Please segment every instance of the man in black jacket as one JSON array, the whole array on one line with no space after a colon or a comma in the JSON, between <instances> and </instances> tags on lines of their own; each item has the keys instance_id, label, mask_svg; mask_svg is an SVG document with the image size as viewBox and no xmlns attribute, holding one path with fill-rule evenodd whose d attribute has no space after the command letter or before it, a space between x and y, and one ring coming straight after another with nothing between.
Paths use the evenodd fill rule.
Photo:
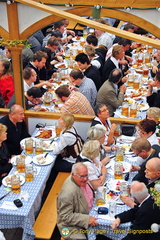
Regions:
<instances>
[{"instance_id":1,"label":"man in black jacket","mask_svg":"<svg viewBox=\"0 0 160 240\"><path fill-rule=\"evenodd\" d=\"M114 217L116 218L111 224L111 228L116 229L120 224L121 223L132 222L132 224L128 232L127 236L122 239L125 240L156 240L160 239L160 232L156 233L153 233L151 229L151 225L154 223L160 224L160 208L154 203L154 199L151 197L145 184L137 181L134 181L131 186L131 193L132 197L140 204L134 206L134 208L119 214Z\"/></svg>"}]
</instances>

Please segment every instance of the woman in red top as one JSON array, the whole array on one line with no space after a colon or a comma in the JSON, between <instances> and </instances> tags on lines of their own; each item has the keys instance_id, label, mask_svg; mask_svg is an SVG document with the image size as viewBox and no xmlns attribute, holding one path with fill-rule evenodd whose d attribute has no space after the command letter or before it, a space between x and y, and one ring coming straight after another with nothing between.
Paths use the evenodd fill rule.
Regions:
<instances>
[{"instance_id":1,"label":"woman in red top","mask_svg":"<svg viewBox=\"0 0 160 240\"><path fill-rule=\"evenodd\" d=\"M3 101L4 99L5 106L6 106L14 93L14 82L13 78L11 74L11 63L9 61L5 60L0 60L0 93L2 96Z\"/></svg>"}]
</instances>

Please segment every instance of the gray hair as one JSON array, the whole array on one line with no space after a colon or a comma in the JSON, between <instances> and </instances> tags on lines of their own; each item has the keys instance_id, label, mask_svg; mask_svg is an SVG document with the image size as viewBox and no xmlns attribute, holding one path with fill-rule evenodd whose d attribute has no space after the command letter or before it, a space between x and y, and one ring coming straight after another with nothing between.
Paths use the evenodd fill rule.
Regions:
<instances>
[{"instance_id":1,"label":"gray hair","mask_svg":"<svg viewBox=\"0 0 160 240\"><path fill-rule=\"evenodd\" d=\"M146 115L151 115L157 120L159 120L160 116L160 108L156 107L152 107L148 109L146 113Z\"/></svg>"},{"instance_id":2,"label":"gray hair","mask_svg":"<svg viewBox=\"0 0 160 240\"><path fill-rule=\"evenodd\" d=\"M86 168L87 169L86 165L82 164L84 163L79 162L74 164L73 163L71 173L76 174L77 174L78 170L82 168Z\"/></svg>"},{"instance_id":3,"label":"gray hair","mask_svg":"<svg viewBox=\"0 0 160 240\"><path fill-rule=\"evenodd\" d=\"M97 140L104 136L106 132L106 129L101 125L97 124L97 125L90 127L87 133L88 138L91 140Z\"/></svg>"},{"instance_id":4,"label":"gray hair","mask_svg":"<svg viewBox=\"0 0 160 240\"><path fill-rule=\"evenodd\" d=\"M17 110L22 109L24 108L20 105L16 104L15 104L13 105L12 105L10 109L9 114L14 113L16 113Z\"/></svg>"},{"instance_id":5,"label":"gray hair","mask_svg":"<svg viewBox=\"0 0 160 240\"><path fill-rule=\"evenodd\" d=\"M131 195L135 198L136 198L139 203L141 202L149 195L148 190L146 186L143 182L135 181L133 181L131 185Z\"/></svg>"}]
</instances>

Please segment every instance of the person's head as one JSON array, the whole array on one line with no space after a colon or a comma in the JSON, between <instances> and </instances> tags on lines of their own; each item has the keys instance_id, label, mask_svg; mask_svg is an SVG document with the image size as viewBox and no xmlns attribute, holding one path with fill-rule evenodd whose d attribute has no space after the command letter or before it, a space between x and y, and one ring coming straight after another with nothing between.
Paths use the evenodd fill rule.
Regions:
<instances>
[{"instance_id":1,"label":"person's head","mask_svg":"<svg viewBox=\"0 0 160 240\"><path fill-rule=\"evenodd\" d=\"M86 42L88 45L91 45L95 47L98 45L98 38L94 35L89 35L88 37L87 35Z\"/></svg>"},{"instance_id":2,"label":"person's head","mask_svg":"<svg viewBox=\"0 0 160 240\"><path fill-rule=\"evenodd\" d=\"M60 42L62 37L63 37L62 32L57 29L58 30L52 31L51 36L54 36L58 41L59 42Z\"/></svg>"},{"instance_id":3,"label":"person's head","mask_svg":"<svg viewBox=\"0 0 160 240\"><path fill-rule=\"evenodd\" d=\"M33 59L32 61L35 66L41 69L45 66L47 57L47 53L42 51L38 51L34 54Z\"/></svg>"},{"instance_id":4,"label":"person's head","mask_svg":"<svg viewBox=\"0 0 160 240\"><path fill-rule=\"evenodd\" d=\"M148 119L144 119L140 121L137 126L138 126L139 137L143 138L147 138L146 139L150 137L156 130L156 125L155 121Z\"/></svg>"},{"instance_id":5,"label":"person's head","mask_svg":"<svg viewBox=\"0 0 160 240\"><path fill-rule=\"evenodd\" d=\"M6 48L5 56L9 59L11 59L11 51L10 50Z\"/></svg>"},{"instance_id":6,"label":"person's head","mask_svg":"<svg viewBox=\"0 0 160 240\"><path fill-rule=\"evenodd\" d=\"M129 49L131 45L131 40L123 38L122 37L118 43L118 45L122 45L123 47L124 52L128 50L129 50Z\"/></svg>"},{"instance_id":7,"label":"person's head","mask_svg":"<svg viewBox=\"0 0 160 240\"><path fill-rule=\"evenodd\" d=\"M95 19L96 22L106 25L110 26L110 25L105 19L101 18L97 19ZM95 34L98 38L99 37L103 34L101 33L104 33L104 31L97 29L95 29Z\"/></svg>"},{"instance_id":8,"label":"person's head","mask_svg":"<svg viewBox=\"0 0 160 240\"><path fill-rule=\"evenodd\" d=\"M156 107L152 107L148 109L146 113L147 119L152 120L156 122L156 124L158 124L160 117L160 108Z\"/></svg>"},{"instance_id":9,"label":"person's head","mask_svg":"<svg viewBox=\"0 0 160 240\"><path fill-rule=\"evenodd\" d=\"M100 151L100 142L97 140L89 140L85 142L82 148L82 155L92 160L93 160L99 155Z\"/></svg>"},{"instance_id":10,"label":"person's head","mask_svg":"<svg viewBox=\"0 0 160 240\"><path fill-rule=\"evenodd\" d=\"M23 122L24 118L24 110L22 106L17 104L13 104L15 105L12 105L9 111L9 119L16 124L18 122Z\"/></svg>"},{"instance_id":11,"label":"person's head","mask_svg":"<svg viewBox=\"0 0 160 240\"><path fill-rule=\"evenodd\" d=\"M68 113L62 113L62 114L59 120L58 121L58 125L62 128L66 130L70 129L73 125L75 120L74 116L72 114Z\"/></svg>"},{"instance_id":12,"label":"person's head","mask_svg":"<svg viewBox=\"0 0 160 240\"><path fill-rule=\"evenodd\" d=\"M73 69L70 73L70 75L69 73L71 83L75 85L79 85L82 81L84 77L84 75L81 70L77 69Z\"/></svg>"},{"instance_id":13,"label":"person's head","mask_svg":"<svg viewBox=\"0 0 160 240\"><path fill-rule=\"evenodd\" d=\"M155 181L156 179L160 178L160 158L153 158L149 160L148 160L146 164L145 177L151 180L151 181Z\"/></svg>"},{"instance_id":14,"label":"person's head","mask_svg":"<svg viewBox=\"0 0 160 240\"><path fill-rule=\"evenodd\" d=\"M148 190L146 186L143 182L135 181L133 181L131 185L130 190L132 197L138 201L140 203L149 195Z\"/></svg>"},{"instance_id":15,"label":"person's head","mask_svg":"<svg viewBox=\"0 0 160 240\"><path fill-rule=\"evenodd\" d=\"M88 180L88 170L86 166L82 163L78 162L80 163L77 163L73 164L71 172L71 175L74 181L78 186L83 187L87 184Z\"/></svg>"},{"instance_id":16,"label":"person's head","mask_svg":"<svg viewBox=\"0 0 160 240\"><path fill-rule=\"evenodd\" d=\"M0 74L3 75L10 75L11 73L11 65L10 61L4 60L0 60Z\"/></svg>"},{"instance_id":17,"label":"person's head","mask_svg":"<svg viewBox=\"0 0 160 240\"><path fill-rule=\"evenodd\" d=\"M55 91L56 94L59 99L63 102L65 102L66 98L68 98L71 93L68 87L68 85L63 85L59 87L58 87Z\"/></svg>"},{"instance_id":18,"label":"person's head","mask_svg":"<svg viewBox=\"0 0 160 240\"><path fill-rule=\"evenodd\" d=\"M159 63L160 59L160 49L157 49L156 58L156 59Z\"/></svg>"},{"instance_id":19,"label":"person's head","mask_svg":"<svg viewBox=\"0 0 160 240\"><path fill-rule=\"evenodd\" d=\"M80 53L76 56L75 61L77 62L80 69L83 70L87 69L87 68L90 63L90 61L87 55L88 54L82 53Z\"/></svg>"},{"instance_id":20,"label":"person's head","mask_svg":"<svg viewBox=\"0 0 160 240\"><path fill-rule=\"evenodd\" d=\"M7 139L7 135L6 130L7 132L7 127L4 125L0 123L0 144Z\"/></svg>"},{"instance_id":21,"label":"person's head","mask_svg":"<svg viewBox=\"0 0 160 240\"><path fill-rule=\"evenodd\" d=\"M113 83L116 84L120 83L119 82L122 78L122 71L120 69L116 69L116 68L112 70L109 75L108 80Z\"/></svg>"},{"instance_id":22,"label":"person's head","mask_svg":"<svg viewBox=\"0 0 160 240\"><path fill-rule=\"evenodd\" d=\"M36 80L37 74L33 68L25 68L23 71L23 79L27 81L27 80L31 80L31 82L35 82Z\"/></svg>"},{"instance_id":23,"label":"person's head","mask_svg":"<svg viewBox=\"0 0 160 240\"><path fill-rule=\"evenodd\" d=\"M122 45L114 45L112 51L112 55L114 58L118 60L118 59L122 59L124 56L124 50Z\"/></svg>"},{"instance_id":24,"label":"person's head","mask_svg":"<svg viewBox=\"0 0 160 240\"><path fill-rule=\"evenodd\" d=\"M59 43L57 38L53 36L49 38L48 37L47 46L52 52L53 52L57 50L58 48Z\"/></svg>"},{"instance_id":25,"label":"person's head","mask_svg":"<svg viewBox=\"0 0 160 240\"><path fill-rule=\"evenodd\" d=\"M134 26L132 24L128 23L129 24L125 24L123 30L130 32L132 32L133 34L134 30Z\"/></svg>"},{"instance_id":26,"label":"person's head","mask_svg":"<svg viewBox=\"0 0 160 240\"><path fill-rule=\"evenodd\" d=\"M95 53L95 48L94 47L90 45L87 45L85 46L85 50L86 54L90 57L88 58L92 57L95 57L96 51Z\"/></svg>"},{"instance_id":27,"label":"person's head","mask_svg":"<svg viewBox=\"0 0 160 240\"><path fill-rule=\"evenodd\" d=\"M142 159L146 159L150 154L151 148L152 150L150 142L146 139L144 138L138 138L134 140L131 146L132 151L138 156L142 158Z\"/></svg>"},{"instance_id":28,"label":"person's head","mask_svg":"<svg viewBox=\"0 0 160 240\"><path fill-rule=\"evenodd\" d=\"M95 115L101 119L99 120L105 119L103 120L107 120L107 119L109 116L109 111L105 104L96 104L94 108Z\"/></svg>"},{"instance_id":29,"label":"person's head","mask_svg":"<svg viewBox=\"0 0 160 240\"><path fill-rule=\"evenodd\" d=\"M63 20L62 20L64 24L65 29L69 24L69 19L65 19Z\"/></svg>"},{"instance_id":30,"label":"person's head","mask_svg":"<svg viewBox=\"0 0 160 240\"><path fill-rule=\"evenodd\" d=\"M57 21L59 22L55 22L54 25L54 30L58 30L61 31L62 34L64 31L65 25L64 27L64 22L62 21Z\"/></svg>"},{"instance_id":31,"label":"person's head","mask_svg":"<svg viewBox=\"0 0 160 240\"><path fill-rule=\"evenodd\" d=\"M98 124L94 126L93 126L88 129L87 135L90 140L98 140L102 146L103 142L104 144L106 130L105 127L101 126L103 125Z\"/></svg>"},{"instance_id":32,"label":"person's head","mask_svg":"<svg viewBox=\"0 0 160 240\"><path fill-rule=\"evenodd\" d=\"M41 89L37 87L33 87L27 90L27 96L28 100L35 104L36 103L37 103L41 102L41 98L42 96L43 95L41 90L39 90Z\"/></svg>"}]
</instances>

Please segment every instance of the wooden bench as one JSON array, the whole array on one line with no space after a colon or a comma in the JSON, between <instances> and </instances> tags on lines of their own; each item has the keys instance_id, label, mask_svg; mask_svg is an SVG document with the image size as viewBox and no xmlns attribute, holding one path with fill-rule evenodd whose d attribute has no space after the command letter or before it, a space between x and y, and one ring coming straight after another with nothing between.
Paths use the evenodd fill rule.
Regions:
<instances>
[{"instance_id":1,"label":"wooden bench","mask_svg":"<svg viewBox=\"0 0 160 240\"><path fill-rule=\"evenodd\" d=\"M34 224L33 229L35 233L36 238L43 239L50 239L53 233L54 229L56 225L57 219L57 214L56 199L60 191L63 184L66 179L70 174L71 173L59 172L57 177L46 199L42 207L36 220Z\"/></svg>"}]
</instances>

